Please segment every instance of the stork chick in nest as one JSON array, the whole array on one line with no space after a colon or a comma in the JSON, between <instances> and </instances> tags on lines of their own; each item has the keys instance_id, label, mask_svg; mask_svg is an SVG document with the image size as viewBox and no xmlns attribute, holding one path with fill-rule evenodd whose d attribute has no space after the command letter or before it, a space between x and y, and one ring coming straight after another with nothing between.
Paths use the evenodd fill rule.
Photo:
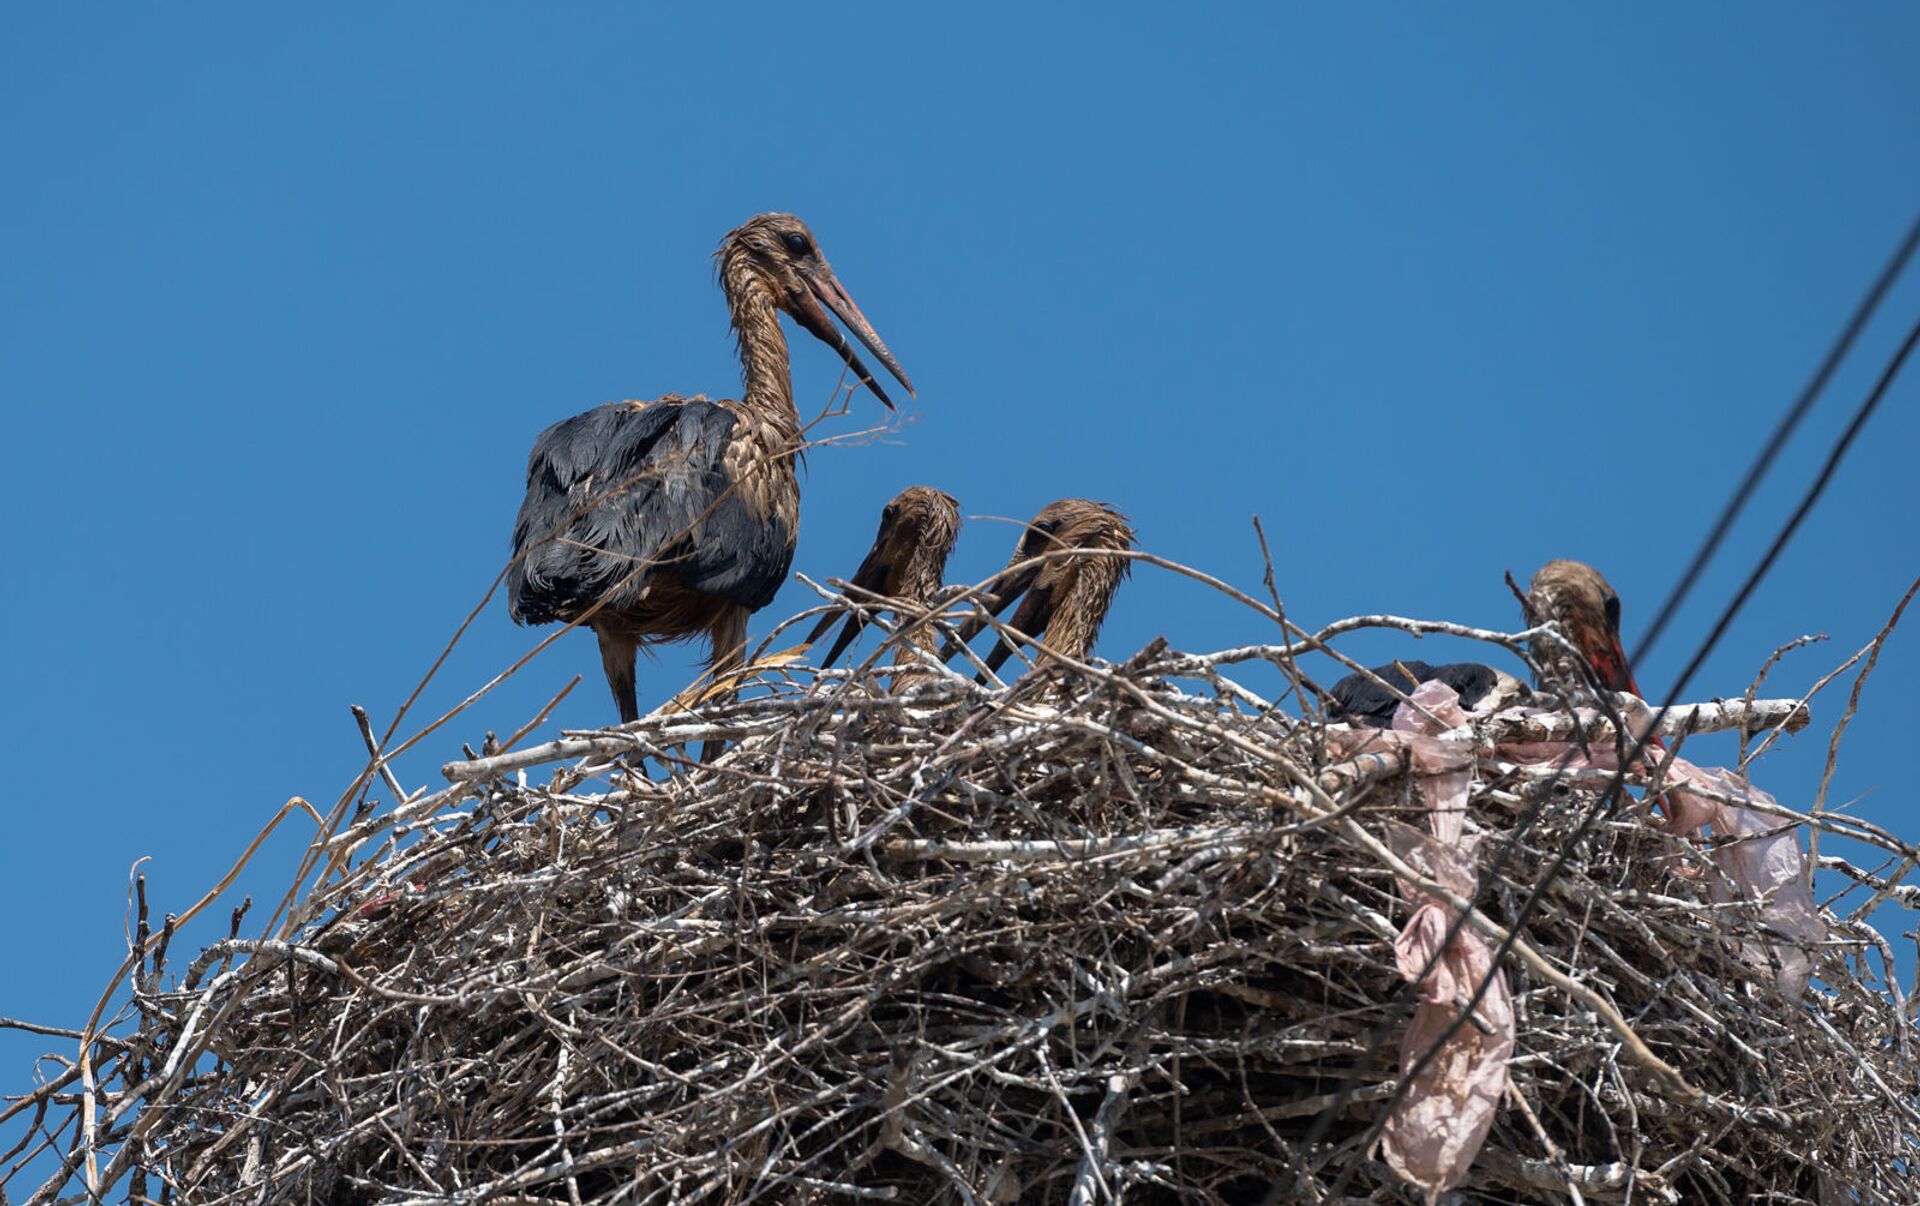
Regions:
<instances>
[{"instance_id":1,"label":"stork chick in nest","mask_svg":"<svg viewBox=\"0 0 1920 1206\"><path fill-rule=\"evenodd\" d=\"M893 610L898 621L927 610L942 585L945 566L957 539L961 520L956 499L928 486L911 486L897 494L884 508L874 542L849 583L860 590L900 602ZM902 642L896 662L906 664L917 660L914 647L930 652L936 648L935 630L929 621L918 622L896 636ZM857 611L850 615L820 665L829 668L867 623L866 613ZM838 616L825 615L806 640L809 645L819 641Z\"/></svg>"},{"instance_id":2,"label":"stork chick in nest","mask_svg":"<svg viewBox=\"0 0 1920 1206\"><path fill-rule=\"evenodd\" d=\"M1127 519L1109 505L1073 497L1048 504L1029 523L1007 567L986 584L983 607L996 617L1017 599L1022 600L1007 624L1038 649L1043 661L1050 653L1080 661L1088 657L1120 581L1129 574L1132 560L1122 555L1134 548L1134 533ZM1003 634L985 663L995 674L1015 648ZM978 616L961 627L959 642L967 643L987 624ZM958 649L950 645L942 654L943 661Z\"/></svg>"}]
</instances>

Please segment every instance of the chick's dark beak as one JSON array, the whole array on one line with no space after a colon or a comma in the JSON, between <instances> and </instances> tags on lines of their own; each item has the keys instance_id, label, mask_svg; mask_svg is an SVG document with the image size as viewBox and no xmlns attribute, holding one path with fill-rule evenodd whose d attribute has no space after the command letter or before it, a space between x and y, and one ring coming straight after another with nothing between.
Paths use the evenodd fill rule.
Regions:
<instances>
[{"instance_id":1,"label":"chick's dark beak","mask_svg":"<svg viewBox=\"0 0 1920 1206\"><path fill-rule=\"evenodd\" d=\"M1054 606L1051 587L1029 586L1022 597L1020 605L1008 622L1010 627L1028 637L1036 640L1043 636L1051 622ZM986 660L987 669L996 674L1015 649L1003 632L995 648ZM987 678L982 674L975 679L984 685Z\"/></svg>"},{"instance_id":2,"label":"chick's dark beak","mask_svg":"<svg viewBox=\"0 0 1920 1206\"><path fill-rule=\"evenodd\" d=\"M830 668L840 655L865 626L865 620L857 613L848 617L834 643L820 663L821 669ZM838 615L830 614L822 620L808 640L809 645L817 642Z\"/></svg>"},{"instance_id":3,"label":"chick's dark beak","mask_svg":"<svg viewBox=\"0 0 1920 1206\"><path fill-rule=\"evenodd\" d=\"M1034 564L1015 571L1004 571L986 584L978 605L990 615L998 616L1018 598L1027 592L1039 575L1041 564ZM986 625L986 619L975 616L962 624L957 635L960 643L970 642Z\"/></svg>"},{"instance_id":4,"label":"chick's dark beak","mask_svg":"<svg viewBox=\"0 0 1920 1206\"><path fill-rule=\"evenodd\" d=\"M883 521L882 528L849 584L870 595L880 595L886 593L888 576L893 566L895 550L889 532L893 519L890 514ZM824 668L829 668L867 623L862 613L856 611L848 617L838 637L820 664ZM818 642L838 616L829 612L806 639L809 646Z\"/></svg>"}]
</instances>

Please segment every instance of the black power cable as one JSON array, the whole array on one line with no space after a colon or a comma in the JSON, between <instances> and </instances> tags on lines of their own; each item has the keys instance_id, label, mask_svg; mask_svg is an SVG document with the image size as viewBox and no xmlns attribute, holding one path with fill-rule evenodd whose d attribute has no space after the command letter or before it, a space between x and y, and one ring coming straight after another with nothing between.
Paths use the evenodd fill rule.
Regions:
<instances>
[{"instance_id":1,"label":"black power cable","mask_svg":"<svg viewBox=\"0 0 1920 1206\"><path fill-rule=\"evenodd\" d=\"M1831 450L1819 474L1764 556L1720 617L1669 693L1669 706L1677 699L1710 654L1734 619L1775 563L1787 544L1821 497L1855 439L1878 406L1920 339L1920 321L1916 321L1878 381Z\"/></svg>"},{"instance_id":2,"label":"black power cable","mask_svg":"<svg viewBox=\"0 0 1920 1206\"><path fill-rule=\"evenodd\" d=\"M1788 440L1808 412L1920 244L1920 217L1916 217L1914 224L1864 296L1811 379L1781 421L1718 518L1713 529L1659 609L1631 660L1638 666L1647 658Z\"/></svg>"}]
</instances>

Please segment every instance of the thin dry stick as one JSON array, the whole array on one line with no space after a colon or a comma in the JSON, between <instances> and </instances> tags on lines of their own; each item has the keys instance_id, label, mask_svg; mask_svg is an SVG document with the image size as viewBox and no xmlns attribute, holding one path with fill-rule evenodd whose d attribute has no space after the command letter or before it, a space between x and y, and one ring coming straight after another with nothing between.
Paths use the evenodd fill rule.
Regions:
<instances>
[{"instance_id":1,"label":"thin dry stick","mask_svg":"<svg viewBox=\"0 0 1920 1206\"><path fill-rule=\"evenodd\" d=\"M1846 708L1831 734L1825 764L1812 811L1816 818L1826 812L1826 801L1838 761L1839 746L1847 728L1856 714L1863 690L1878 661L1881 651L1899 623L1907 607L1920 589L1920 578L1916 578L1899 601L1887 622L1869 644L1865 663L1851 688ZM1809 886L1819 859L1819 828L1810 830L1808 868Z\"/></svg>"}]
</instances>

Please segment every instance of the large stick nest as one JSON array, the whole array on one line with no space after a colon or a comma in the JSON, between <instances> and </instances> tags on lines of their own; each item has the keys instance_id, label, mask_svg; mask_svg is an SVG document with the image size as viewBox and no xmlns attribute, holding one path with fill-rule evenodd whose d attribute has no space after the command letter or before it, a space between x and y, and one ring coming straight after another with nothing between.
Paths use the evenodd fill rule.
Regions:
<instances>
[{"instance_id":1,"label":"large stick nest","mask_svg":"<svg viewBox=\"0 0 1920 1206\"><path fill-rule=\"evenodd\" d=\"M752 698L449 768L455 786L360 816L319 845L335 857L274 939L220 942L175 976L142 961L123 1022L88 1034L90 1067L38 1096L65 1166L37 1195L52 1202L79 1180L173 1202L1363 1202L1418 1202L1373 1151L1394 1094L1411 995L1391 946L1409 911L1377 837L1392 820L1420 821L1417 786L1393 758L1341 763L1319 726L1275 709L1225 673L1241 660L1292 666L1287 648L1194 658L1151 648L1122 667L1046 669L999 693L933 676L890 695L882 674L787 671ZM1502 958L1519 1017L1512 1092L1457 1201L1820 1202L1913 1201L1907 1170L1917 1134L1909 1024L1879 935L1832 908L1814 990L1796 1004L1735 947L1766 942L1755 910L1711 902L1712 862L1628 797L1589 826ZM1506 774L1487 759L1475 775L1471 822L1491 834L1477 906L1497 936L1598 803L1593 778ZM1912 849L1828 814L1808 823L1909 856ZM720 733L732 742L716 764L687 760L689 744ZM1891 883L1853 871L1877 904L1910 904ZM1666 1069L1638 1057L1601 1001Z\"/></svg>"}]
</instances>

